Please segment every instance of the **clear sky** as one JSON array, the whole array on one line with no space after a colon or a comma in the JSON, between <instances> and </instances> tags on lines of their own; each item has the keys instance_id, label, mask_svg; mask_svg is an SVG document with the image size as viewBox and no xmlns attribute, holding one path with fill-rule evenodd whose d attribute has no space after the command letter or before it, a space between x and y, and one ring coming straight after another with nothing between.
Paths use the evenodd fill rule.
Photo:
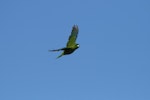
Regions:
<instances>
[{"instance_id":1,"label":"clear sky","mask_svg":"<svg viewBox=\"0 0 150 100\"><path fill-rule=\"evenodd\" d=\"M1 0L0 3L0 100L150 100L150 0ZM71 31L72 27L76 23L79 27L79 33L77 41L80 45L80 48L70 55L61 57L60 59L56 59L57 56L61 54L61 52L48 52L49 49L57 49L65 46Z\"/></svg>"}]
</instances>

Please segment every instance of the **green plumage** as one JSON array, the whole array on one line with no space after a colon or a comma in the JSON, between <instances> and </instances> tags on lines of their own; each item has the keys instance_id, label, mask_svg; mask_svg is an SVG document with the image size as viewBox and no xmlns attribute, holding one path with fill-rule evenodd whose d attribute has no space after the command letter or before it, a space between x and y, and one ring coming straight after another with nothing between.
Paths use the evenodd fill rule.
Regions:
<instances>
[{"instance_id":1,"label":"green plumage","mask_svg":"<svg viewBox=\"0 0 150 100\"><path fill-rule=\"evenodd\" d=\"M78 47L79 49L79 44L76 43L76 41L78 34L79 30L77 25L74 25L72 28L71 35L69 37L66 47L64 48L53 50L48 50L51 51L63 51L61 55L56 58L59 58L64 55L67 55L73 53Z\"/></svg>"}]
</instances>

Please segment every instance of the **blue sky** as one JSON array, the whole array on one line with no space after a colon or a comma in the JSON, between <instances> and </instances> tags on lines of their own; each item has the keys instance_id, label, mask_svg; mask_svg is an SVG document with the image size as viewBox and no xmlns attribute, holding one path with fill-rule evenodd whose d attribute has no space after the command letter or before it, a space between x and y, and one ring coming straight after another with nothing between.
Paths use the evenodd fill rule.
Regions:
<instances>
[{"instance_id":1,"label":"blue sky","mask_svg":"<svg viewBox=\"0 0 150 100\"><path fill-rule=\"evenodd\" d=\"M0 100L150 100L150 32L150 0L1 0L0 3L0 74ZM80 48L70 55L57 59L55 58L62 53L61 52L53 53L47 51L50 49L57 49L65 46L71 31L71 27L76 23L79 27L79 35L77 41L80 45Z\"/></svg>"}]
</instances>

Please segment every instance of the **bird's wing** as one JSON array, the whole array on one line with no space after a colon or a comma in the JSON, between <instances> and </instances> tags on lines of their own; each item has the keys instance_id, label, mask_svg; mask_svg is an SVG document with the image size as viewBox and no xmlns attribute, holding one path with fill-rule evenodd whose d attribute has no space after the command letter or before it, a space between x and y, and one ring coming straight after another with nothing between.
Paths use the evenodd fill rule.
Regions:
<instances>
[{"instance_id":1,"label":"bird's wing","mask_svg":"<svg viewBox=\"0 0 150 100\"><path fill-rule=\"evenodd\" d=\"M73 46L76 45L76 42L75 44L78 34L79 30L77 25L75 25L72 27L72 31L70 36L69 37L67 44L67 48L75 47Z\"/></svg>"}]
</instances>

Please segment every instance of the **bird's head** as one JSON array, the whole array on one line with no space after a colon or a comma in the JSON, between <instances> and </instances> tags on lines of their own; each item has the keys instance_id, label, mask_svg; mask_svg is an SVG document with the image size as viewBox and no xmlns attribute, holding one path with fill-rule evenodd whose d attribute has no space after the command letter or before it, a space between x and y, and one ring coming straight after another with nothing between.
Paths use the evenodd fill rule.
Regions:
<instances>
[{"instance_id":1,"label":"bird's head","mask_svg":"<svg viewBox=\"0 0 150 100\"><path fill-rule=\"evenodd\" d=\"M79 48L81 46L78 44L76 44L76 48Z\"/></svg>"}]
</instances>

